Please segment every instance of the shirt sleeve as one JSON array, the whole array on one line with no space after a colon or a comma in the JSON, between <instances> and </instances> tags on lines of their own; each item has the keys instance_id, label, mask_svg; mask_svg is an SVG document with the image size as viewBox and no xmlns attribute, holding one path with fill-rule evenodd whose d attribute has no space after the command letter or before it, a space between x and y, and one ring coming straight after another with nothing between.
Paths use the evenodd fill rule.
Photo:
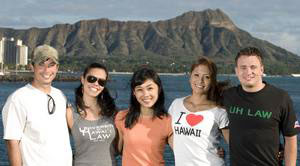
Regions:
<instances>
[{"instance_id":1,"label":"shirt sleeve","mask_svg":"<svg viewBox=\"0 0 300 166\"><path fill-rule=\"evenodd\" d=\"M298 131L298 127L296 124L298 123L296 117L295 113L293 109L293 103L290 97L289 97L287 93L283 101L285 102L282 105L281 111L281 115L280 120L281 118L280 127L280 128L284 136L292 136L297 134L299 130Z\"/></svg>"},{"instance_id":2,"label":"shirt sleeve","mask_svg":"<svg viewBox=\"0 0 300 166\"><path fill-rule=\"evenodd\" d=\"M24 108L18 99L16 99L12 94L7 100L4 106L2 111L2 115L4 130L4 134L3 139L10 140L20 140L22 137L26 122L26 112Z\"/></svg>"},{"instance_id":3,"label":"shirt sleeve","mask_svg":"<svg viewBox=\"0 0 300 166\"><path fill-rule=\"evenodd\" d=\"M174 107L175 104L177 99L175 99L171 104L168 110L169 116L170 114L172 117L173 114L174 109L173 111Z\"/></svg>"},{"instance_id":4,"label":"shirt sleeve","mask_svg":"<svg viewBox=\"0 0 300 166\"><path fill-rule=\"evenodd\" d=\"M167 117L167 129L166 127L167 130L166 132L167 134L168 139L173 133L172 126L172 119L170 115Z\"/></svg>"},{"instance_id":5,"label":"shirt sleeve","mask_svg":"<svg viewBox=\"0 0 300 166\"><path fill-rule=\"evenodd\" d=\"M72 106L71 109L72 109L72 113L73 123L75 123L79 120L80 116L80 114L76 111L75 110L77 109Z\"/></svg>"},{"instance_id":6,"label":"shirt sleeve","mask_svg":"<svg viewBox=\"0 0 300 166\"><path fill-rule=\"evenodd\" d=\"M227 114L227 113L224 109L220 109L220 115L219 113L218 123L219 129L227 128L229 124L229 120Z\"/></svg>"},{"instance_id":7,"label":"shirt sleeve","mask_svg":"<svg viewBox=\"0 0 300 166\"><path fill-rule=\"evenodd\" d=\"M69 105L71 104L71 101L70 103L66 95L61 91L63 97L64 97L66 105L66 109L68 106Z\"/></svg>"}]
</instances>

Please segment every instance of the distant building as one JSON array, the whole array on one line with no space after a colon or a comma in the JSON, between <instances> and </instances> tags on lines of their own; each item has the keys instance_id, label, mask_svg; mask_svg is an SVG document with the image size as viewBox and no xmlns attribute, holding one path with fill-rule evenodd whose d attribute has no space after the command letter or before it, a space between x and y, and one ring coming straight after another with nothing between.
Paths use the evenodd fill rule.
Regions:
<instances>
[{"instance_id":1,"label":"distant building","mask_svg":"<svg viewBox=\"0 0 300 166\"><path fill-rule=\"evenodd\" d=\"M3 37L0 42L0 63L4 64L23 65L27 65L28 63L28 47L24 45L23 44L22 40L16 40L13 38L8 39L4 37Z\"/></svg>"},{"instance_id":2,"label":"distant building","mask_svg":"<svg viewBox=\"0 0 300 166\"><path fill-rule=\"evenodd\" d=\"M4 50L4 40L0 40L0 63L3 64Z\"/></svg>"},{"instance_id":3,"label":"distant building","mask_svg":"<svg viewBox=\"0 0 300 166\"><path fill-rule=\"evenodd\" d=\"M24 45L20 45L22 46L17 46L17 53L16 51L17 57L17 64L22 65L27 65L28 63L28 47Z\"/></svg>"},{"instance_id":4,"label":"distant building","mask_svg":"<svg viewBox=\"0 0 300 166\"><path fill-rule=\"evenodd\" d=\"M4 43L4 60L3 58L4 64L16 64L16 44L14 40L14 38L10 38L8 41L5 37L4 40L5 38Z\"/></svg>"}]
</instances>

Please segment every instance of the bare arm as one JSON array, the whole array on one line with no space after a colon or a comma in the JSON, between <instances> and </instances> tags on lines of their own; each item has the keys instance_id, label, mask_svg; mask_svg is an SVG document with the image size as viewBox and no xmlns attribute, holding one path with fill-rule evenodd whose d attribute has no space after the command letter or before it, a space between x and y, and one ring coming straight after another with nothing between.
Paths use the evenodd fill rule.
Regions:
<instances>
[{"instance_id":1,"label":"bare arm","mask_svg":"<svg viewBox=\"0 0 300 166\"><path fill-rule=\"evenodd\" d=\"M72 110L73 112L72 107L67 107L66 113L66 117L68 128L71 129L73 125L73 115L71 114L73 114Z\"/></svg>"},{"instance_id":2,"label":"bare arm","mask_svg":"<svg viewBox=\"0 0 300 166\"><path fill-rule=\"evenodd\" d=\"M227 144L229 143L229 129L221 129L223 136Z\"/></svg>"},{"instance_id":3,"label":"bare arm","mask_svg":"<svg viewBox=\"0 0 300 166\"><path fill-rule=\"evenodd\" d=\"M172 135L168 137L168 143L169 145L172 149L173 151L173 133Z\"/></svg>"},{"instance_id":4,"label":"bare arm","mask_svg":"<svg viewBox=\"0 0 300 166\"><path fill-rule=\"evenodd\" d=\"M117 147L120 154L122 154L123 146L123 136L121 130L120 132L118 128L118 143Z\"/></svg>"},{"instance_id":5,"label":"bare arm","mask_svg":"<svg viewBox=\"0 0 300 166\"><path fill-rule=\"evenodd\" d=\"M296 166L297 152L297 135L293 136L290 137L286 136L285 137L285 147L284 154L285 162L285 166Z\"/></svg>"},{"instance_id":6,"label":"bare arm","mask_svg":"<svg viewBox=\"0 0 300 166\"><path fill-rule=\"evenodd\" d=\"M21 141L17 140L6 140L7 149L8 153L8 156L10 163L11 166L21 166L22 164L21 151L20 153L19 142Z\"/></svg>"}]
</instances>

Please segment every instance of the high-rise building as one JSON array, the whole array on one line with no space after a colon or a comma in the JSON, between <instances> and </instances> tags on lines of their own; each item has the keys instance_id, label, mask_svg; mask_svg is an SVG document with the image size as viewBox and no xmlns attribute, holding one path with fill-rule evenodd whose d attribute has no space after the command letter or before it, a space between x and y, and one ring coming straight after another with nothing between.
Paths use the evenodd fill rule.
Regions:
<instances>
[{"instance_id":1,"label":"high-rise building","mask_svg":"<svg viewBox=\"0 0 300 166\"><path fill-rule=\"evenodd\" d=\"M22 40L16 40L13 38L8 39L4 37L3 37L0 42L0 63L4 64L23 65L27 65L28 63L28 47L22 44L23 43Z\"/></svg>"},{"instance_id":2,"label":"high-rise building","mask_svg":"<svg viewBox=\"0 0 300 166\"><path fill-rule=\"evenodd\" d=\"M17 46L17 64L23 65L27 65L28 63L28 47L24 45L20 45L22 46Z\"/></svg>"},{"instance_id":3,"label":"high-rise building","mask_svg":"<svg viewBox=\"0 0 300 166\"><path fill-rule=\"evenodd\" d=\"M5 40L4 45L4 64L17 64L16 49L16 43L14 39L15 38L11 38L7 40Z\"/></svg>"},{"instance_id":4,"label":"high-rise building","mask_svg":"<svg viewBox=\"0 0 300 166\"><path fill-rule=\"evenodd\" d=\"M0 63L3 64L4 50L4 42L5 38L2 38L0 41Z\"/></svg>"}]
</instances>

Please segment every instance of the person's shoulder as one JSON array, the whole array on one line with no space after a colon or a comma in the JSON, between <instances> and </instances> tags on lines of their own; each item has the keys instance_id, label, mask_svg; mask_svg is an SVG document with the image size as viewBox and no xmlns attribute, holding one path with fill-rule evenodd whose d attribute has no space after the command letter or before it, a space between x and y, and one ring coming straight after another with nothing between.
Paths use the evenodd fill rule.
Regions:
<instances>
[{"instance_id":1,"label":"person's shoulder","mask_svg":"<svg viewBox=\"0 0 300 166\"><path fill-rule=\"evenodd\" d=\"M51 86L51 91L54 91L52 92L63 94L63 92L59 89L55 87Z\"/></svg>"},{"instance_id":2,"label":"person's shoulder","mask_svg":"<svg viewBox=\"0 0 300 166\"><path fill-rule=\"evenodd\" d=\"M265 83L265 85L268 90L280 92L286 92L284 90L271 84L267 83Z\"/></svg>"},{"instance_id":3,"label":"person's shoulder","mask_svg":"<svg viewBox=\"0 0 300 166\"><path fill-rule=\"evenodd\" d=\"M171 104L168 110L169 115L173 115L173 112L177 110L179 106L180 107L181 107L183 103L184 100L187 96L183 97L182 97L174 99Z\"/></svg>"},{"instance_id":4,"label":"person's shoulder","mask_svg":"<svg viewBox=\"0 0 300 166\"><path fill-rule=\"evenodd\" d=\"M62 90L59 89L55 87L51 86L51 93L56 95L64 97L66 100L66 97Z\"/></svg>"},{"instance_id":5,"label":"person's shoulder","mask_svg":"<svg viewBox=\"0 0 300 166\"><path fill-rule=\"evenodd\" d=\"M116 115L116 119L122 119L128 114L128 110L121 110L119 111L118 111Z\"/></svg>"},{"instance_id":6,"label":"person's shoulder","mask_svg":"<svg viewBox=\"0 0 300 166\"><path fill-rule=\"evenodd\" d=\"M225 90L225 92L230 91L235 91L242 85L238 85L230 87L229 88Z\"/></svg>"},{"instance_id":7,"label":"person's shoulder","mask_svg":"<svg viewBox=\"0 0 300 166\"><path fill-rule=\"evenodd\" d=\"M226 117L227 114L226 109L225 109L221 107L217 106L214 110L213 113L218 117L222 117L224 114Z\"/></svg>"},{"instance_id":8,"label":"person's shoulder","mask_svg":"<svg viewBox=\"0 0 300 166\"><path fill-rule=\"evenodd\" d=\"M216 106L214 110L217 112L222 112L220 113L225 112L227 111L223 108L219 106Z\"/></svg>"},{"instance_id":9,"label":"person's shoulder","mask_svg":"<svg viewBox=\"0 0 300 166\"><path fill-rule=\"evenodd\" d=\"M172 114L166 113L168 114L164 114L158 117L155 117L154 120L155 121L163 123L172 121Z\"/></svg>"},{"instance_id":10,"label":"person's shoulder","mask_svg":"<svg viewBox=\"0 0 300 166\"><path fill-rule=\"evenodd\" d=\"M81 117L78 111L72 109L70 112L71 112L73 120L76 121L81 118Z\"/></svg>"},{"instance_id":11,"label":"person's shoulder","mask_svg":"<svg viewBox=\"0 0 300 166\"><path fill-rule=\"evenodd\" d=\"M223 93L225 96L233 93L237 92L238 89L240 85L236 85L238 86L233 86L229 88L227 88L227 89L223 91Z\"/></svg>"},{"instance_id":12,"label":"person's shoulder","mask_svg":"<svg viewBox=\"0 0 300 166\"><path fill-rule=\"evenodd\" d=\"M288 96L288 95L287 91L284 90L280 88L270 84L266 83L266 86L265 84L267 92L271 93L273 96Z\"/></svg>"},{"instance_id":13,"label":"person's shoulder","mask_svg":"<svg viewBox=\"0 0 300 166\"><path fill-rule=\"evenodd\" d=\"M10 94L9 98L16 98L21 97L21 99L24 95L28 96L28 92L31 91L30 85L28 84L15 90L14 92Z\"/></svg>"},{"instance_id":14,"label":"person's shoulder","mask_svg":"<svg viewBox=\"0 0 300 166\"><path fill-rule=\"evenodd\" d=\"M172 117L168 114L162 118L165 119L167 120L165 121L172 121Z\"/></svg>"},{"instance_id":15,"label":"person's shoulder","mask_svg":"<svg viewBox=\"0 0 300 166\"><path fill-rule=\"evenodd\" d=\"M118 111L118 112L115 117L114 121L117 128L120 128L122 125L124 128L124 124L125 118L128 112L128 110L122 110Z\"/></svg>"},{"instance_id":16,"label":"person's shoulder","mask_svg":"<svg viewBox=\"0 0 300 166\"><path fill-rule=\"evenodd\" d=\"M78 114L75 110L72 104L68 104L66 111L67 117L72 118L74 122L74 118L75 120L77 116L75 115Z\"/></svg>"},{"instance_id":17,"label":"person's shoulder","mask_svg":"<svg viewBox=\"0 0 300 166\"><path fill-rule=\"evenodd\" d=\"M34 90L34 89L31 84L29 84L29 83L17 89L15 92L21 93L25 91L30 91Z\"/></svg>"},{"instance_id":18,"label":"person's shoulder","mask_svg":"<svg viewBox=\"0 0 300 166\"><path fill-rule=\"evenodd\" d=\"M79 115L78 108L71 103L68 103L67 105L68 111L69 111L74 114L75 113Z\"/></svg>"},{"instance_id":19,"label":"person's shoulder","mask_svg":"<svg viewBox=\"0 0 300 166\"><path fill-rule=\"evenodd\" d=\"M186 97L175 98L172 103L176 103L181 102L187 97L189 96L184 96Z\"/></svg>"}]
</instances>

